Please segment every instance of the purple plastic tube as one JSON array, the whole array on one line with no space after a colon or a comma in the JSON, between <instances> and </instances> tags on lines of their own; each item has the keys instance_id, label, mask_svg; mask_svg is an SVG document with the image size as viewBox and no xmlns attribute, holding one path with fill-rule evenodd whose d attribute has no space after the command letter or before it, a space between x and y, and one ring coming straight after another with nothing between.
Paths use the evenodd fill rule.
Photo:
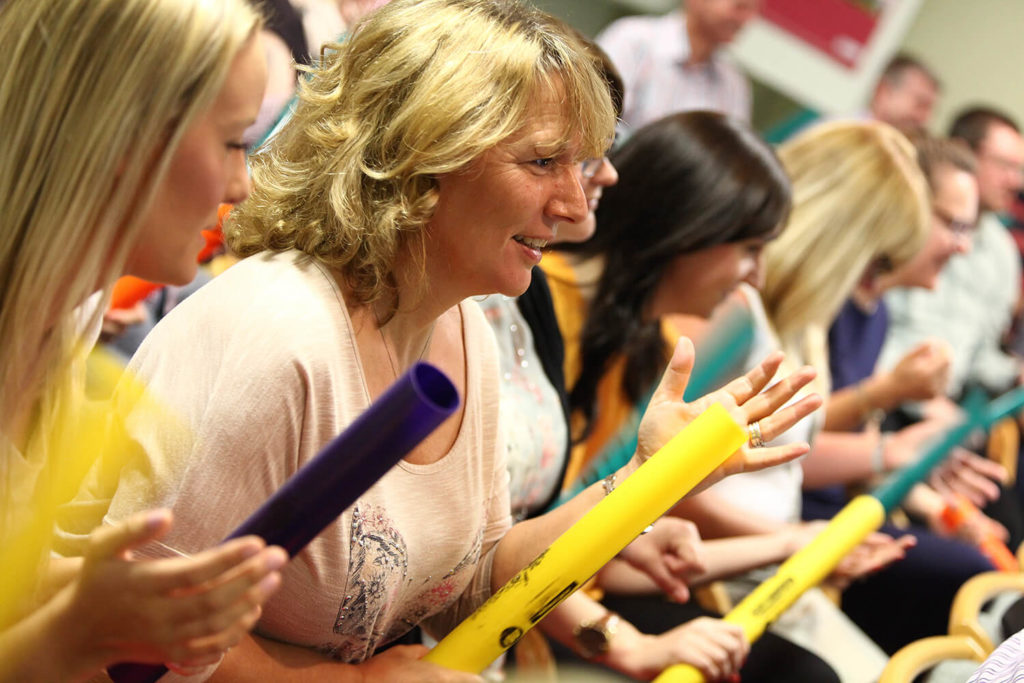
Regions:
<instances>
[{"instance_id":1,"label":"purple plastic tube","mask_svg":"<svg viewBox=\"0 0 1024 683\"><path fill-rule=\"evenodd\" d=\"M293 476L225 540L252 534L262 537L268 545L280 545L293 557L456 410L459 404L458 394L452 382L437 368L427 363L419 362L414 365L361 415ZM168 672L163 665L121 663L108 668L108 674L115 683L152 683Z\"/></svg>"}]
</instances>

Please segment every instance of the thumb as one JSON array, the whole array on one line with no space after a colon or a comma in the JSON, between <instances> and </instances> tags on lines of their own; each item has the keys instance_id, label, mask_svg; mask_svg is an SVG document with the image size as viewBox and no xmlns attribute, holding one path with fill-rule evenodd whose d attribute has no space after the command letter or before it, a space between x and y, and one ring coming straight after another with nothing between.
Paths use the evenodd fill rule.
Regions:
<instances>
[{"instance_id":1,"label":"thumb","mask_svg":"<svg viewBox=\"0 0 1024 683\"><path fill-rule=\"evenodd\" d=\"M698 575L706 573L707 568L703 561L697 560L690 560L684 557L680 557L676 555L665 555L664 559L667 571L670 573L674 580L682 581L685 587L688 576L693 575Z\"/></svg>"},{"instance_id":2,"label":"thumb","mask_svg":"<svg viewBox=\"0 0 1024 683\"><path fill-rule=\"evenodd\" d=\"M677 342L672 356L659 384L652 397L652 403L675 401L681 400L689 382L694 364L695 352L692 340L682 335Z\"/></svg>"},{"instance_id":3,"label":"thumb","mask_svg":"<svg viewBox=\"0 0 1024 683\"><path fill-rule=\"evenodd\" d=\"M916 345L907 353L907 357L919 357L931 355L936 352L935 345L930 341L923 341Z\"/></svg>"},{"instance_id":4,"label":"thumb","mask_svg":"<svg viewBox=\"0 0 1024 683\"><path fill-rule=\"evenodd\" d=\"M126 554L132 549L164 535L170 528L172 521L172 512L165 508L136 514L124 521L113 525L102 526L93 531L90 536L87 556L94 559L101 559Z\"/></svg>"}]
</instances>

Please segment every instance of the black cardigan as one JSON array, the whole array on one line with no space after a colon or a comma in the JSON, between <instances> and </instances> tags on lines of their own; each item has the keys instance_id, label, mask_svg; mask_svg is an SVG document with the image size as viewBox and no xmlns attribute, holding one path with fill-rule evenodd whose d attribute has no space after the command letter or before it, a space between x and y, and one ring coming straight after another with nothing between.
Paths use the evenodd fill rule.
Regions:
<instances>
[{"instance_id":1,"label":"black cardigan","mask_svg":"<svg viewBox=\"0 0 1024 683\"><path fill-rule=\"evenodd\" d=\"M525 293L518 298L517 302L519 309L531 330L535 349L540 360L544 371L559 397L566 425L570 425L569 418L568 398L564 373L564 342L555 314L552 298L545 274L540 267L533 267L531 284ZM571 447L571 429L566 451L563 458L560 481L564 478L569 459L569 451ZM544 509L551 505L560 494L560 486L544 504Z\"/></svg>"}]
</instances>

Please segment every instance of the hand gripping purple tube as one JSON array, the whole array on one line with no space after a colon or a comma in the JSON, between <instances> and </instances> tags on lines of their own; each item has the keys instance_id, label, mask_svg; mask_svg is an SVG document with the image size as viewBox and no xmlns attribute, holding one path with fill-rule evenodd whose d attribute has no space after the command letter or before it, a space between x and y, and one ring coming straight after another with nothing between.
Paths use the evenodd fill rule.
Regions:
<instances>
[{"instance_id":1,"label":"hand gripping purple tube","mask_svg":"<svg viewBox=\"0 0 1024 683\"><path fill-rule=\"evenodd\" d=\"M262 537L268 545L280 545L293 557L317 535L455 411L459 404L458 394L452 382L437 368L427 363L417 362L361 415L293 476L225 540L252 534ZM108 668L108 674L115 683L152 683L168 672L163 665L121 663Z\"/></svg>"}]
</instances>

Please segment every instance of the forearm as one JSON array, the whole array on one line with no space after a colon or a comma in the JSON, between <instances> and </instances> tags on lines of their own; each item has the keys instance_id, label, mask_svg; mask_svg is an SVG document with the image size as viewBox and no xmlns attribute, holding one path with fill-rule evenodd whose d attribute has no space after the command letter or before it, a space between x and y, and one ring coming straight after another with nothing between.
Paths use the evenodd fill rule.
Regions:
<instances>
[{"instance_id":1,"label":"forearm","mask_svg":"<svg viewBox=\"0 0 1024 683\"><path fill-rule=\"evenodd\" d=\"M661 588L646 574L622 560L614 559L603 567L598 573L595 578L597 586L607 593L622 596L645 595L656 595L662 593Z\"/></svg>"},{"instance_id":2,"label":"forearm","mask_svg":"<svg viewBox=\"0 0 1024 683\"><path fill-rule=\"evenodd\" d=\"M606 496L602 482L598 482L586 488L566 503L543 515L515 524L498 544L493 563L491 578L492 589L496 591L521 569L531 562L563 533ZM620 483L636 469L635 458L616 472L615 481Z\"/></svg>"},{"instance_id":3,"label":"forearm","mask_svg":"<svg viewBox=\"0 0 1024 683\"><path fill-rule=\"evenodd\" d=\"M682 500L672 509L671 514L695 522L703 539L712 539L761 534L771 534L787 527L784 523L762 517L733 504L713 490L708 490Z\"/></svg>"},{"instance_id":4,"label":"forearm","mask_svg":"<svg viewBox=\"0 0 1024 683\"><path fill-rule=\"evenodd\" d=\"M229 650L209 681L213 683L223 682L266 681L272 680L279 683L300 682L313 680L346 683L361 683L362 677L356 666L329 659L309 649L282 643L254 635L246 635L237 646Z\"/></svg>"},{"instance_id":5,"label":"forearm","mask_svg":"<svg viewBox=\"0 0 1024 683\"><path fill-rule=\"evenodd\" d=\"M801 462L804 480L803 484L804 488L812 489L837 484L847 484L867 480L885 466L884 457L880 464L876 450L880 444L880 435L876 432L851 433L823 431L816 437L811 452Z\"/></svg>"},{"instance_id":6,"label":"forearm","mask_svg":"<svg viewBox=\"0 0 1024 683\"><path fill-rule=\"evenodd\" d=\"M541 622L540 627L546 634L566 647L575 650L577 646L575 634L577 628L584 624L596 622L610 612L607 608L583 593L577 592L570 596ZM642 660L644 656L644 643L649 643L651 639L626 620L620 617L617 623L606 653L594 657L593 661L626 674L633 678L641 673L635 666L638 660Z\"/></svg>"},{"instance_id":7,"label":"forearm","mask_svg":"<svg viewBox=\"0 0 1024 683\"><path fill-rule=\"evenodd\" d=\"M760 567L784 561L800 547L794 527L788 525L773 533L743 536L706 541L704 545L707 570L693 580L695 584L726 578Z\"/></svg>"},{"instance_id":8,"label":"forearm","mask_svg":"<svg viewBox=\"0 0 1024 683\"><path fill-rule=\"evenodd\" d=\"M570 596L541 622L540 627L545 634L570 649L576 649L574 634L576 629L583 624L596 621L606 614L608 610L598 602L594 600L580 590Z\"/></svg>"},{"instance_id":9,"label":"forearm","mask_svg":"<svg viewBox=\"0 0 1024 683\"><path fill-rule=\"evenodd\" d=\"M891 381L891 374L886 372L874 375L858 383L834 392L827 398L825 430L832 431L853 431L864 425L875 411L887 412L898 406L903 400L898 391Z\"/></svg>"}]
</instances>

